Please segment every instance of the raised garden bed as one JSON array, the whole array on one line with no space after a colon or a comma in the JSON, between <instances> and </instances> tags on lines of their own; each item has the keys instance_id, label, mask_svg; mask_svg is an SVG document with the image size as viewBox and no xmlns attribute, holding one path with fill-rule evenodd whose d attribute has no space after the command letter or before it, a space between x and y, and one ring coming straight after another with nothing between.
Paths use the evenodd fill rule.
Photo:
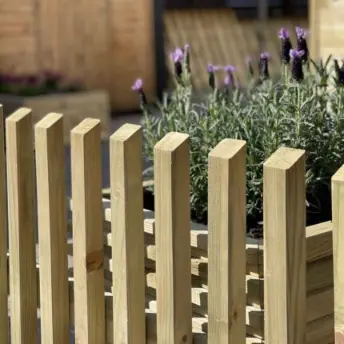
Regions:
<instances>
[{"instance_id":1,"label":"raised garden bed","mask_svg":"<svg viewBox=\"0 0 344 344\"><path fill-rule=\"evenodd\" d=\"M334 342L333 292L332 222L326 222L306 228L307 245L307 339L307 343L330 343ZM261 343L264 337L264 291L263 258L264 251L263 240L247 238L246 249L246 291L247 305L246 309L247 343ZM206 343L207 324L208 272L208 231L206 226L191 222L191 262L193 318L193 328L199 328L200 333L196 343ZM155 292L156 287L155 262L156 258L155 243L155 225L154 212L145 209L144 218L146 269L146 278L147 308L151 313L147 314L148 338L154 343L156 339L156 311ZM107 342L112 343L112 296L111 292L112 280L111 245L111 208L109 199L103 199L104 211L104 251L106 256L104 264L107 294L106 300L107 304L107 323L109 328ZM73 254L71 244L68 253Z\"/></svg>"},{"instance_id":2,"label":"raised garden bed","mask_svg":"<svg viewBox=\"0 0 344 344\"><path fill-rule=\"evenodd\" d=\"M48 113L53 112L62 113L64 116L64 140L65 144L69 144L70 140L70 130L72 129L84 119L92 117L101 120L102 131L101 132L103 140L107 138L109 134L109 119L110 109L109 100L107 92L100 90L92 91L78 91L70 93L61 93L33 96L26 96L6 94L0 93L0 102L3 106L5 117L9 115L21 107L26 107L32 109L32 119L34 124L40 120Z\"/></svg>"},{"instance_id":3,"label":"raised garden bed","mask_svg":"<svg viewBox=\"0 0 344 344\"><path fill-rule=\"evenodd\" d=\"M103 90L86 90L79 82L67 80L61 75L53 71L44 71L40 73L31 75L25 75L6 73L0 72L0 102L3 106L5 117L9 115L21 107L25 107L32 110L32 120L34 125L47 114L53 112L64 114L64 140L65 144L69 144L70 140L70 130L72 129L84 119L90 117L101 120L101 124L102 128L101 133L103 139L109 136L109 125L110 105L108 93Z\"/></svg>"}]
</instances>

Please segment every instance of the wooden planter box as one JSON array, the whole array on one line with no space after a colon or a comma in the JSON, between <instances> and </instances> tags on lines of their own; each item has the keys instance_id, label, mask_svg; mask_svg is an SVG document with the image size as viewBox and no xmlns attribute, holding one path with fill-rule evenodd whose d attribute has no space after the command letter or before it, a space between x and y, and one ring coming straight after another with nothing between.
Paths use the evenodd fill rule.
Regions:
<instances>
[{"instance_id":1,"label":"wooden planter box","mask_svg":"<svg viewBox=\"0 0 344 344\"><path fill-rule=\"evenodd\" d=\"M62 113L64 116L64 140L65 144L70 144L70 130L80 123L83 119L91 117L101 120L102 130L102 139L106 139L109 135L109 129L110 109L109 98L107 92L95 90L97 91L85 91L61 94L54 94L38 96L32 96L28 97L11 95L4 94L0 94L0 102L3 106L5 116L9 115L21 107L26 107L32 109L32 119L34 124L43 118L48 113L53 112Z\"/></svg>"},{"instance_id":2,"label":"wooden planter box","mask_svg":"<svg viewBox=\"0 0 344 344\"><path fill-rule=\"evenodd\" d=\"M307 338L306 344L325 344L334 342L333 291L332 222L327 222L307 227ZM247 343L252 344L261 343L261 339L264 339L264 292L263 259L264 249L262 240L248 239L246 244L247 262L246 283L247 303L246 313L247 335ZM191 228L191 251L192 299L194 315L193 322L193 328L199 330L200 334L194 342L198 344L207 343L207 309L208 283L207 279L208 259L207 249L208 241L208 232L206 226L192 223ZM146 248L146 307L152 312L147 315L147 340L151 343L156 343L156 321L155 314L156 310L155 291L156 286L155 265L156 256L155 245L155 227L154 212L146 210L144 224ZM104 264L107 294L106 298L107 322L107 343L112 343L112 297L111 293L112 279L111 244L111 209L109 200L104 199L104 241L106 258ZM72 257L72 247L69 247L69 253ZM74 303L71 299L71 310Z\"/></svg>"}]
</instances>

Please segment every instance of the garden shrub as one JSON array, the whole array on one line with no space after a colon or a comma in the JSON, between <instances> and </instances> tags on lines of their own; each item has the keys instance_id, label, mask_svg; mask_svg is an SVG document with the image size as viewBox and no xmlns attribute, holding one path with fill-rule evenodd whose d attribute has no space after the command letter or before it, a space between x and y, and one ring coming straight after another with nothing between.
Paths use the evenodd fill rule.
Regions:
<instances>
[{"instance_id":1,"label":"garden shrub","mask_svg":"<svg viewBox=\"0 0 344 344\"><path fill-rule=\"evenodd\" d=\"M326 62L316 63L309 58L305 31L297 27L296 32L297 39L296 49L292 50L292 44L287 31L283 28L278 35L281 41L281 76L274 81L269 75L269 53L262 53L258 58L258 71L254 65L254 60L247 60L248 83L246 87L240 87L235 78L235 67L229 65L222 68L208 64L209 92L203 101L197 102L193 101L192 68L190 61L190 46L179 49L172 53L175 75L175 90L169 95L165 95L163 101L157 104L162 116L152 116L144 93L142 80L138 80L132 88L140 94L141 107L144 113L143 129L144 133L144 153L152 163L154 145L169 132L174 131L190 134L190 160L191 206L193 219L206 224L207 206L207 190L208 154L223 138L244 139L247 143L247 207L249 227L256 227L262 219L263 162L281 146L304 149L306 153L307 213L321 212L321 207L330 208L328 203L331 177L344 162L344 63L340 66L339 62L329 57ZM221 71L226 75L223 82L218 78ZM153 170L144 171L152 176Z\"/></svg>"}]
</instances>

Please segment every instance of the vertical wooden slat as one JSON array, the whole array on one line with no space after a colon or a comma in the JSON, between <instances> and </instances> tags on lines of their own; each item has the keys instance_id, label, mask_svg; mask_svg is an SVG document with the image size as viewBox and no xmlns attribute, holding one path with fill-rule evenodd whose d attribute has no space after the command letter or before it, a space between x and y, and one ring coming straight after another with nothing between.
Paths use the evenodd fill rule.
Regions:
<instances>
[{"instance_id":1,"label":"vertical wooden slat","mask_svg":"<svg viewBox=\"0 0 344 344\"><path fill-rule=\"evenodd\" d=\"M0 103L0 282L1 280L0 287L0 343L7 343L8 335L8 294L7 257L7 216L6 187L5 178L6 176L5 171L6 167L5 162L4 137L4 124L3 109Z\"/></svg>"},{"instance_id":2,"label":"vertical wooden slat","mask_svg":"<svg viewBox=\"0 0 344 344\"><path fill-rule=\"evenodd\" d=\"M242 141L225 139L216 146L209 154L208 179L208 226L209 230L208 253L208 340L209 344L244 344L246 340L246 324L245 320L246 302L246 204L246 169L245 165L246 155L246 143Z\"/></svg>"},{"instance_id":3,"label":"vertical wooden slat","mask_svg":"<svg viewBox=\"0 0 344 344\"><path fill-rule=\"evenodd\" d=\"M42 119L35 127L36 161L37 191L37 201L39 241L40 283L41 335L42 344L60 344L69 342L69 312L68 279L67 244L66 201L65 163L63 133L63 118L61 114L51 113Z\"/></svg>"},{"instance_id":4,"label":"vertical wooden slat","mask_svg":"<svg viewBox=\"0 0 344 344\"><path fill-rule=\"evenodd\" d=\"M75 324L75 343L89 344L105 342L105 316L104 293L103 244L103 226L101 183L101 158L100 121L95 119L86 119L72 130L71 137L72 187L73 211L73 253L74 275Z\"/></svg>"},{"instance_id":5,"label":"vertical wooden slat","mask_svg":"<svg viewBox=\"0 0 344 344\"><path fill-rule=\"evenodd\" d=\"M264 201L264 285L265 323L265 344L304 344L306 340L306 246L305 219L305 153L301 150L280 148L264 163L264 189L263 193Z\"/></svg>"},{"instance_id":6,"label":"vertical wooden slat","mask_svg":"<svg viewBox=\"0 0 344 344\"><path fill-rule=\"evenodd\" d=\"M37 344L37 286L35 242L34 167L33 135L32 130L32 119L31 110L27 108L21 108L6 119L6 141L7 163L8 209L9 243L10 293L11 331L12 344Z\"/></svg>"},{"instance_id":7,"label":"vertical wooden slat","mask_svg":"<svg viewBox=\"0 0 344 344\"><path fill-rule=\"evenodd\" d=\"M333 177L332 180L332 210L333 232L333 253L334 275L334 297L335 339L336 344L344 343L344 296L343 292L344 288L344 216L344 164Z\"/></svg>"},{"instance_id":8,"label":"vertical wooden slat","mask_svg":"<svg viewBox=\"0 0 344 344\"><path fill-rule=\"evenodd\" d=\"M111 186L112 228L112 261L114 302L113 307L113 342L124 344L142 344L146 343L145 326L145 283L143 209L142 166L142 132L141 127L137 125L125 124L111 136L110 142Z\"/></svg>"},{"instance_id":9,"label":"vertical wooden slat","mask_svg":"<svg viewBox=\"0 0 344 344\"><path fill-rule=\"evenodd\" d=\"M160 141L156 145L154 149L154 174L155 196L156 242L156 274L157 310L157 337L158 343L192 343L191 294L191 273L190 223L189 148L189 135L178 133L169 133Z\"/></svg>"}]
</instances>

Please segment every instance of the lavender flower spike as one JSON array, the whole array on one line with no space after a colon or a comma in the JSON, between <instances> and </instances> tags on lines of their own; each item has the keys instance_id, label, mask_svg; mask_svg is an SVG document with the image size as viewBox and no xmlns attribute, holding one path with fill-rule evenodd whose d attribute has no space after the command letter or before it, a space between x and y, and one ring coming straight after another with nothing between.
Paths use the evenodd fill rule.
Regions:
<instances>
[{"instance_id":1,"label":"lavender flower spike","mask_svg":"<svg viewBox=\"0 0 344 344\"><path fill-rule=\"evenodd\" d=\"M306 39L308 35L308 32L302 28L298 26L295 28L296 34L298 39L302 39L300 38Z\"/></svg>"},{"instance_id":2,"label":"lavender flower spike","mask_svg":"<svg viewBox=\"0 0 344 344\"><path fill-rule=\"evenodd\" d=\"M235 86L234 77L233 73L235 72L236 68L232 65L228 65L223 68L224 70L227 74L225 78L224 83L227 86Z\"/></svg>"},{"instance_id":3,"label":"lavender flower spike","mask_svg":"<svg viewBox=\"0 0 344 344\"><path fill-rule=\"evenodd\" d=\"M215 74L214 74L219 68L219 67L212 64L208 64L207 69L209 75L208 79L208 83L210 87L214 90L215 88Z\"/></svg>"},{"instance_id":4,"label":"lavender flower spike","mask_svg":"<svg viewBox=\"0 0 344 344\"><path fill-rule=\"evenodd\" d=\"M143 87L143 83L142 79L137 79L133 85L132 88L132 90L137 92L141 91Z\"/></svg>"},{"instance_id":5,"label":"lavender flower spike","mask_svg":"<svg viewBox=\"0 0 344 344\"><path fill-rule=\"evenodd\" d=\"M289 39L289 33L287 29L283 28L281 28L279 32L279 38L285 40L285 39Z\"/></svg>"},{"instance_id":6,"label":"lavender flower spike","mask_svg":"<svg viewBox=\"0 0 344 344\"><path fill-rule=\"evenodd\" d=\"M296 27L295 30L296 30L297 40L297 50L301 51L302 50L304 51L304 55L302 57L302 61L307 62L308 60L309 55L309 51L307 42L306 37L307 39L307 34L305 30L304 29L300 27Z\"/></svg>"},{"instance_id":7,"label":"lavender flower spike","mask_svg":"<svg viewBox=\"0 0 344 344\"><path fill-rule=\"evenodd\" d=\"M269 64L270 54L266 52L264 52L260 54L259 67L259 73L261 80L264 80L269 79L270 75L269 74Z\"/></svg>"},{"instance_id":8,"label":"lavender flower spike","mask_svg":"<svg viewBox=\"0 0 344 344\"><path fill-rule=\"evenodd\" d=\"M292 58L292 62L291 73L294 80L298 82L302 81L304 78L304 76L302 64L302 59L304 56L305 52L303 50L299 50L293 49L290 52L290 57Z\"/></svg>"},{"instance_id":9,"label":"lavender flower spike","mask_svg":"<svg viewBox=\"0 0 344 344\"><path fill-rule=\"evenodd\" d=\"M224 80L224 85L229 86L231 86L233 84L233 80L230 78L231 77L227 75Z\"/></svg>"},{"instance_id":10,"label":"lavender flower spike","mask_svg":"<svg viewBox=\"0 0 344 344\"><path fill-rule=\"evenodd\" d=\"M302 58L304 54L304 51L303 50L299 50L294 49L290 50L290 57L293 59L298 58Z\"/></svg>"},{"instance_id":11,"label":"lavender flower spike","mask_svg":"<svg viewBox=\"0 0 344 344\"><path fill-rule=\"evenodd\" d=\"M279 32L279 37L281 41L281 45L280 56L281 59L284 64L288 65L290 61L290 50L292 49L292 45L290 40L289 33L285 28L282 28Z\"/></svg>"},{"instance_id":12,"label":"lavender flower spike","mask_svg":"<svg viewBox=\"0 0 344 344\"><path fill-rule=\"evenodd\" d=\"M182 62L184 58L184 54L182 50L179 48L178 48L170 55L172 55L172 59L174 63L181 62Z\"/></svg>"},{"instance_id":13,"label":"lavender flower spike","mask_svg":"<svg viewBox=\"0 0 344 344\"><path fill-rule=\"evenodd\" d=\"M263 59L269 60L271 56L270 53L266 52L264 52L260 54L260 58Z\"/></svg>"},{"instance_id":14,"label":"lavender flower spike","mask_svg":"<svg viewBox=\"0 0 344 344\"><path fill-rule=\"evenodd\" d=\"M220 67L212 64L208 64L207 69L208 73L213 73L219 70Z\"/></svg>"},{"instance_id":15,"label":"lavender flower spike","mask_svg":"<svg viewBox=\"0 0 344 344\"><path fill-rule=\"evenodd\" d=\"M146 105L147 105L147 100L145 94L143 90L143 82L140 78L136 80L132 87L132 90L138 93L140 97L140 106L143 107Z\"/></svg>"},{"instance_id":16,"label":"lavender flower spike","mask_svg":"<svg viewBox=\"0 0 344 344\"><path fill-rule=\"evenodd\" d=\"M228 65L223 68L226 73L232 73L237 69L232 65Z\"/></svg>"}]
</instances>

